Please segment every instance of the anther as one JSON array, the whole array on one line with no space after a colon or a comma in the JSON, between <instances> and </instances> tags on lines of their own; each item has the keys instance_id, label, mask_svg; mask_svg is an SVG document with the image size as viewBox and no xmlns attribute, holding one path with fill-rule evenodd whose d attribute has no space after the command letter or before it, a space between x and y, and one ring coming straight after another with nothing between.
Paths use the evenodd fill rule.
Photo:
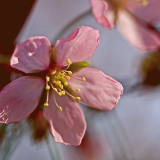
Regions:
<instances>
[{"instance_id":1,"label":"anther","mask_svg":"<svg viewBox=\"0 0 160 160\"><path fill-rule=\"evenodd\" d=\"M70 75L73 73L70 71L66 72Z\"/></svg>"},{"instance_id":2,"label":"anther","mask_svg":"<svg viewBox=\"0 0 160 160\"><path fill-rule=\"evenodd\" d=\"M44 103L44 107L46 107L50 105L48 103Z\"/></svg>"},{"instance_id":3,"label":"anther","mask_svg":"<svg viewBox=\"0 0 160 160\"><path fill-rule=\"evenodd\" d=\"M57 92L57 88L53 88L54 91Z\"/></svg>"},{"instance_id":4,"label":"anther","mask_svg":"<svg viewBox=\"0 0 160 160\"><path fill-rule=\"evenodd\" d=\"M64 82L64 86L67 86L68 84L68 82Z\"/></svg>"},{"instance_id":5,"label":"anther","mask_svg":"<svg viewBox=\"0 0 160 160\"><path fill-rule=\"evenodd\" d=\"M61 110L59 111L62 111L62 107L60 106L57 107Z\"/></svg>"},{"instance_id":6,"label":"anther","mask_svg":"<svg viewBox=\"0 0 160 160\"><path fill-rule=\"evenodd\" d=\"M65 95L65 91L61 91L62 95Z\"/></svg>"},{"instance_id":7,"label":"anther","mask_svg":"<svg viewBox=\"0 0 160 160\"><path fill-rule=\"evenodd\" d=\"M68 76L64 77L68 80L70 80L70 76Z\"/></svg>"},{"instance_id":8,"label":"anther","mask_svg":"<svg viewBox=\"0 0 160 160\"><path fill-rule=\"evenodd\" d=\"M63 85L61 84L60 84L57 86L61 89L63 89Z\"/></svg>"},{"instance_id":9,"label":"anther","mask_svg":"<svg viewBox=\"0 0 160 160\"><path fill-rule=\"evenodd\" d=\"M82 99L79 97L75 97L76 101L80 101Z\"/></svg>"},{"instance_id":10,"label":"anther","mask_svg":"<svg viewBox=\"0 0 160 160\"><path fill-rule=\"evenodd\" d=\"M58 95L61 96L62 96L62 92L58 92Z\"/></svg>"},{"instance_id":11,"label":"anther","mask_svg":"<svg viewBox=\"0 0 160 160\"><path fill-rule=\"evenodd\" d=\"M57 72L55 70L53 71L51 71L51 75L53 75Z\"/></svg>"},{"instance_id":12,"label":"anther","mask_svg":"<svg viewBox=\"0 0 160 160\"><path fill-rule=\"evenodd\" d=\"M78 88L75 90L78 92L80 92L80 89Z\"/></svg>"},{"instance_id":13,"label":"anther","mask_svg":"<svg viewBox=\"0 0 160 160\"><path fill-rule=\"evenodd\" d=\"M46 90L50 90L50 86L48 84L45 88Z\"/></svg>"},{"instance_id":14,"label":"anther","mask_svg":"<svg viewBox=\"0 0 160 160\"><path fill-rule=\"evenodd\" d=\"M71 60L69 59L67 59L66 62L68 65L72 64Z\"/></svg>"},{"instance_id":15,"label":"anther","mask_svg":"<svg viewBox=\"0 0 160 160\"><path fill-rule=\"evenodd\" d=\"M49 82L50 81L50 77L46 76L46 81Z\"/></svg>"},{"instance_id":16,"label":"anther","mask_svg":"<svg viewBox=\"0 0 160 160\"><path fill-rule=\"evenodd\" d=\"M56 105L60 110L61 111L62 111L62 107L57 104L55 96L54 97L54 101Z\"/></svg>"},{"instance_id":17,"label":"anther","mask_svg":"<svg viewBox=\"0 0 160 160\"><path fill-rule=\"evenodd\" d=\"M82 81L84 81L85 83L86 79L85 77L84 77L82 77Z\"/></svg>"},{"instance_id":18,"label":"anther","mask_svg":"<svg viewBox=\"0 0 160 160\"><path fill-rule=\"evenodd\" d=\"M61 81L57 81L57 84L61 84Z\"/></svg>"}]
</instances>

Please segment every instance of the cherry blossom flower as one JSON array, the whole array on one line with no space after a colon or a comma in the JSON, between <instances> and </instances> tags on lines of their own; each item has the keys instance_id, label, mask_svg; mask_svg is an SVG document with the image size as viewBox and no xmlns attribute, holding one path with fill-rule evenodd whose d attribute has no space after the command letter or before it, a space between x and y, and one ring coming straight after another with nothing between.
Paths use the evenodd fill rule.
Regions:
<instances>
[{"instance_id":1,"label":"cherry blossom flower","mask_svg":"<svg viewBox=\"0 0 160 160\"><path fill-rule=\"evenodd\" d=\"M63 143L69 145L79 145L84 135L86 128L86 124L83 113L78 103L78 101L82 102L87 105L100 110L112 110L117 103L123 90L123 88L120 83L96 69L92 68L88 68L89 62L85 61L87 59L92 56L99 43L99 31L88 27L83 26L78 28L68 37L56 42L55 46L51 45L48 39L44 37L33 37L29 38L24 42L17 45L10 61L12 67L25 73L26 76L16 79L5 87L0 93L0 123L9 123L19 121L29 116L36 108L39 104L40 100L45 96L43 104L43 114L50 124L50 131L56 142ZM37 76L42 75L44 76Z\"/></svg>"},{"instance_id":2,"label":"cherry blossom flower","mask_svg":"<svg viewBox=\"0 0 160 160\"><path fill-rule=\"evenodd\" d=\"M92 8L93 15L94 15L98 23L107 28L112 29L117 25L121 33L131 45L142 51L150 51L157 50L160 46L160 35L158 31L154 28L153 23L159 21L160 19L160 14L159 10L160 6L160 1L158 0L90 0Z\"/></svg>"}]
</instances>

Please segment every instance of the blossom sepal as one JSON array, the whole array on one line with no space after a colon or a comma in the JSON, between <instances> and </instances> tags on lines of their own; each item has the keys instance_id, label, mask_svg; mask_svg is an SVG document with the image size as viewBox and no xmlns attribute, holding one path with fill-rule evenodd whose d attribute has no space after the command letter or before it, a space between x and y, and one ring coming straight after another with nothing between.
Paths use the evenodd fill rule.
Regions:
<instances>
[{"instance_id":1,"label":"blossom sepal","mask_svg":"<svg viewBox=\"0 0 160 160\"><path fill-rule=\"evenodd\" d=\"M91 64L87 61L83 61L81 62L76 62L71 64L68 69L70 71L73 73L78 71L84 68L89 66Z\"/></svg>"}]
</instances>

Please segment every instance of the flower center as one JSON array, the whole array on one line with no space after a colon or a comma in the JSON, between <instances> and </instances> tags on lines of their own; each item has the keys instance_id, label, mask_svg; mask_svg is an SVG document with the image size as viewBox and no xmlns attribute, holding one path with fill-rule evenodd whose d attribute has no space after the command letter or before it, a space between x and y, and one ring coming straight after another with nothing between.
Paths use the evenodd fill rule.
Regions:
<instances>
[{"instance_id":1,"label":"flower center","mask_svg":"<svg viewBox=\"0 0 160 160\"><path fill-rule=\"evenodd\" d=\"M49 100L49 96L50 90L54 91L58 96L63 96L67 94L69 97L78 102L82 99L81 98L77 96L76 97L76 92L80 92L80 88L72 89L68 82L71 78L75 78L85 82L86 81L85 77L79 78L80 77L75 77L72 75L72 71L68 70L68 69L72 63L70 59L67 59L66 62L67 65L62 67L58 67L58 69L50 70L46 77L46 84L45 88L47 93L46 96L46 100L44 104L45 107L49 106L48 102ZM59 106L57 102L54 93L54 101L57 107L62 111L62 106Z\"/></svg>"}]
</instances>

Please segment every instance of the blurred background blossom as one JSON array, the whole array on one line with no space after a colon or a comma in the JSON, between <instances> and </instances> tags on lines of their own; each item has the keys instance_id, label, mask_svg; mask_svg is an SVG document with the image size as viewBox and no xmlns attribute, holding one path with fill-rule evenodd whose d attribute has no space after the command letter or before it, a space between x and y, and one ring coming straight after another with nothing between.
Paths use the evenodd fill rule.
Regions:
<instances>
[{"instance_id":1,"label":"blurred background blossom","mask_svg":"<svg viewBox=\"0 0 160 160\"><path fill-rule=\"evenodd\" d=\"M80 1L76 0L40 0L36 1L30 0L23 2L19 0L12 2L4 1L0 2L0 18L1 22L0 29L0 55L11 55L14 49L15 44L23 41L29 37L34 36L45 36L54 44L57 39L61 39L65 37L77 27L83 25L90 26L99 30L101 35L100 40L100 45L97 50L95 55L90 60L92 66L102 70L106 74L121 82L124 87L124 93L115 109L111 111L100 111L89 109L85 106L82 106L88 123L88 129L80 147L71 147L56 143L48 133L48 124L41 116L41 112L33 113L28 119L21 122L8 125L0 125L0 159L5 160L50 160L54 159L59 160L75 159L82 160L93 160L96 158L100 160L159 160L160 158L160 122L160 111L159 107L160 101L159 97L160 93L159 80L159 50L145 54L129 45L123 38L117 29L109 30L100 26L93 17L89 0L84 0ZM22 75L15 72L13 73L9 66L3 63L0 66L1 79L0 88L10 82L10 75L12 75L12 80ZM151 10L147 10L144 15L148 15L147 12L152 12ZM156 21L156 27L160 26ZM155 12L157 8L155 7Z\"/></svg>"}]
</instances>

